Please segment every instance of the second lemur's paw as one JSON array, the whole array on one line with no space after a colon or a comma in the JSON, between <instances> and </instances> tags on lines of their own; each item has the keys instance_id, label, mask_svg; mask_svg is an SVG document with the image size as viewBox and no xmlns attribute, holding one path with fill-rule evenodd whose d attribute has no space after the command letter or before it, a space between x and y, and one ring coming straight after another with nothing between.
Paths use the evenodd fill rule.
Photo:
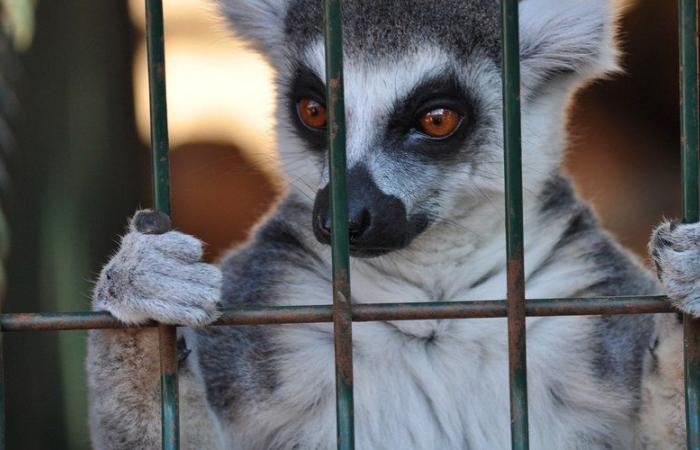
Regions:
<instances>
[{"instance_id":1,"label":"second lemur's paw","mask_svg":"<svg viewBox=\"0 0 700 450\"><path fill-rule=\"evenodd\" d=\"M656 228L649 245L650 254L655 266L657 274L673 304L683 312L690 314L695 317L700 317L700 223L688 224L681 224L666 221Z\"/></svg>"},{"instance_id":2,"label":"second lemur's paw","mask_svg":"<svg viewBox=\"0 0 700 450\"><path fill-rule=\"evenodd\" d=\"M152 320L160 323L201 326L213 322L220 314L218 308L222 276L218 267L201 262L202 252L202 243L194 237L175 231L167 231L163 226L168 226L157 213L142 210L131 221L129 232L123 237L119 251L102 270L94 291L94 307L109 312L121 321L131 324L142 324Z\"/></svg>"}]
</instances>

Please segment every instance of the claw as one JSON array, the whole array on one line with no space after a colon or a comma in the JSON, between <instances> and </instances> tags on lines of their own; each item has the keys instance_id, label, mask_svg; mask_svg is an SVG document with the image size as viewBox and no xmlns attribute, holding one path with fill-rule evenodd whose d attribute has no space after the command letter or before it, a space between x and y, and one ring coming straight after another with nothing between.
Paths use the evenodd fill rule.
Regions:
<instances>
[{"instance_id":1,"label":"claw","mask_svg":"<svg viewBox=\"0 0 700 450\"><path fill-rule=\"evenodd\" d=\"M186 341L184 337L180 337L177 341L177 352L178 364L181 365L184 363L191 352L191 349L187 348Z\"/></svg>"},{"instance_id":2,"label":"claw","mask_svg":"<svg viewBox=\"0 0 700 450\"><path fill-rule=\"evenodd\" d=\"M136 231L145 234L164 234L172 229L172 225L169 216L159 211L149 210L143 210L136 213L132 220L132 225Z\"/></svg>"}]
</instances>

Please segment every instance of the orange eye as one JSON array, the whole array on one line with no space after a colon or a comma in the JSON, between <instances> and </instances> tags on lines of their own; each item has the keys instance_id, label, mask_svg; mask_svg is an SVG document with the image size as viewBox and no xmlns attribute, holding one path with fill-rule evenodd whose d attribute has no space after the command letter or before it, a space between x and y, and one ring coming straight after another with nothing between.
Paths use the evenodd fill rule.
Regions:
<instances>
[{"instance_id":1,"label":"orange eye","mask_svg":"<svg viewBox=\"0 0 700 450\"><path fill-rule=\"evenodd\" d=\"M419 119L419 126L421 131L429 136L436 138L443 138L452 134L460 124L461 120L461 115L453 110L442 108L437 108L422 115Z\"/></svg>"},{"instance_id":2,"label":"orange eye","mask_svg":"<svg viewBox=\"0 0 700 450\"><path fill-rule=\"evenodd\" d=\"M302 122L307 126L313 129L322 129L326 124L327 117L325 106L316 101L309 98L303 98L298 102L297 107L298 114Z\"/></svg>"}]
</instances>

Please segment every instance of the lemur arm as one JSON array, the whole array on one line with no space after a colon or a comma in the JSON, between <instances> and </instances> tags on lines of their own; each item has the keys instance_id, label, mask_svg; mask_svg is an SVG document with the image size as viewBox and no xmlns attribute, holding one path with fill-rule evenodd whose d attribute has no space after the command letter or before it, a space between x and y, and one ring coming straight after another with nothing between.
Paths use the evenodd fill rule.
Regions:
<instances>
[{"instance_id":1,"label":"lemur arm","mask_svg":"<svg viewBox=\"0 0 700 450\"><path fill-rule=\"evenodd\" d=\"M212 321L218 316L217 305L220 293L221 273L217 267L200 262L202 254L201 243L193 237L172 231L161 234L146 234L137 230L137 226L147 213L142 212L135 216L118 252L104 268L97 282L93 299L93 309L106 310L125 323L140 324L153 320L164 323L200 326ZM93 447L99 449L155 449L161 446L161 422L158 332L152 328L118 330L92 330L88 340L87 372L90 401L90 416ZM217 439L208 415L203 387L193 372L180 369L182 438L183 448L218 448Z\"/></svg>"}]
</instances>

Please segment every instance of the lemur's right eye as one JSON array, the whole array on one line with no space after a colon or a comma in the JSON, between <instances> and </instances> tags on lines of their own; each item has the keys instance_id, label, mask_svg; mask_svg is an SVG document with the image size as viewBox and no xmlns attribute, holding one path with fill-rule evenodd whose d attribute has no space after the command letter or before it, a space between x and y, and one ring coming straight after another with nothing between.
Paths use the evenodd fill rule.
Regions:
<instances>
[{"instance_id":1,"label":"lemur's right eye","mask_svg":"<svg viewBox=\"0 0 700 450\"><path fill-rule=\"evenodd\" d=\"M456 111L446 108L436 108L422 115L419 119L419 126L421 131L432 138L446 138L453 134L460 124L462 120L462 116Z\"/></svg>"},{"instance_id":2,"label":"lemur's right eye","mask_svg":"<svg viewBox=\"0 0 700 450\"><path fill-rule=\"evenodd\" d=\"M303 98L297 102L297 112L302 123L308 127L315 130L320 130L325 127L327 119L325 106L315 100L308 98Z\"/></svg>"}]
</instances>

